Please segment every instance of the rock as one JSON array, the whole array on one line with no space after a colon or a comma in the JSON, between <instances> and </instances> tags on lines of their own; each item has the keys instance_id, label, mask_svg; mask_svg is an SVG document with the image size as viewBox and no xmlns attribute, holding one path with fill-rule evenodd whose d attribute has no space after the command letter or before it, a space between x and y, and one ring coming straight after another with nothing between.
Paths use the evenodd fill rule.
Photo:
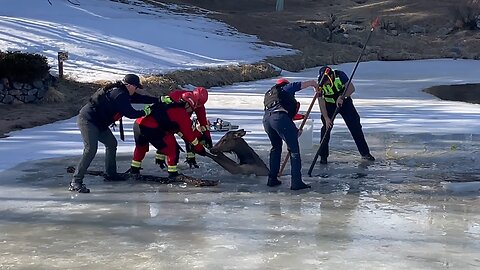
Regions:
<instances>
[{"instance_id":1,"label":"rock","mask_svg":"<svg viewBox=\"0 0 480 270\"><path fill-rule=\"evenodd\" d=\"M10 95L6 95L3 99L2 103L3 102L5 104L10 104L14 101L14 97Z\"/></svg>"},{"instance_id":2,"label":"rock","mask_svg":"<svg viewBox=\"0 0 480 270\"><path fill-rule=\"evenodd\" d=\"M416 25L414 25L410 28L409 33L412 34L424 34L426 33L426 29L423 27Z\"/></svg>"},{"instance_id":3,"label":"rock","mask_svg":"<svg viewBox=\"0 0 480 270\"><path fill-rule=\"evenodd\" d=\"M352 24L340 24L339 28L343 33L347 33L355 31L363 31L364 29L364 27L358 25Z\"/></svg>"},{"instance_id":4,"label":"rock","mask_svg":"<svg viewBox=\"0 0 480 270\"><path fill-rule=\"evenodd\" d=\"M37 80L33 82L33 87L36 88L42 88L43 86L43 82L41 80Z\"/></svg>"},{"instance_id":5,"label":"rock","mask_svg":"<svg viewBox=\"0 0 480 270\"><path fill-rule=\"evenodd\" d=\"M20 90L9 90L8 93L9 95L14 96L20 96L22 95L22 91Z\"/></svg>"},{"instance_id":6,"label":"rock","mask_svg":"<svg viewBox=\"0 0 480 270\"><path fill-rule=\"evenodd\" d=\"M31 103L37 100L37 97L33 96L25 96L24 101L26 103Z\"/></svg>"},{"instance_id":7,"label":"rock","mask_svg":"<svg viewBox=\"0 0 480 270\"><path fill-rule=\"evenodd\" d=\"M38 89L31 89L33 90L29 90L27 93L28 96L33 96L37 94L38 93Z\"/></svg>"},{"instance_id":8,"label":"rock","mask_svg":"<svg viewBox=\"0 0 480 270\"><path fill-rule=\"evenodd\" d=\"M23 83L15 82L13 84L13 88L16 89L20 90L22 89L24 84Z\"/></svg>"}]
</instances>

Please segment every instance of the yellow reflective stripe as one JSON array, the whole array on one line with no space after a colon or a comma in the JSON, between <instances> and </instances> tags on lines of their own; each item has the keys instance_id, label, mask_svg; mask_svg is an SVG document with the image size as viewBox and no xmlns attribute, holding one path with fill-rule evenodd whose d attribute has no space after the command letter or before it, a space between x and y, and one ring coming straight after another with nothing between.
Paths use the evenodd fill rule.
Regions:
<instances>
[{"instance_id":1,"label":"yellow reflective stripe","mask_svg":"<svg viewBox=\"0 0 480 270\"><path fill-rule=\"evenodd\" d=\"M165 156L166 155L157 153L155 157L157 159L161 160L165 160Z\"/></svg>"},{"instance_id":2,"label":"yellow reflective stripe","mask_svg":"<svg viewBox=\"0 0 480 270\"><path fill-rule=\"evenodd\" d=\"M183 138L183 133L179 132L177 132L177 135Z\"/></svg>"},{"instance_id":3,"label":"yellow reflective stripe","mask_svg":"<svg viewBox=\"0 0 480 270\"><path fill-rule=\"evenodd\" d=\"M324 97L324 100L327 102L332 103L336 103L335 99L327 97Z\"/></svg>"},{"instance_id":4,"label":"yellow reflective stripe","mask_svg":"<svg viewBox=\"0 0 480 270\"><path fill-rule=\"evenodd\" d=\"M192 152L187 152L186 157L189 158L195 158L195 154Z\"/></svg>"},{"instance_id":5,"label":"yellow reflective stripe","mask_svg":"<svg viewBox=\"0 0 480 270\"><path fill-rule=\"evenodd\" d=\"M132 167L139 168L141 167L141 161L138 161L132 160L131 165Z\"/></svg>"},{"instance_id":6,"label":"yellow reflective stripe","mask_svg":"<svg viewBox=\"0 0 480 270\"><path fill-rule=\"evenodd\" d=\"M168 96L161 96L160 100L161 100L162 103L169 104L173 103L172 99Z\"/></svg>"},{"instance_id":7,"label":"yellow reflective stripe","mask_svg":"<svg viewBox=\"0 0 480 270\"><path fill-rule=\"evenodd\" d=\"M167 166L167 171L170 172L177 172L177 166L175 165L173 166Z\"/></svg>"},{"instance_id":8,"label":"yellow reflective stripe","mask_svg":"<svg viewBox=\"0 0 480 270\"><path fill-rule=\"evenodd\" d=\"M341 91L344 87L344 85L341 80L340 78L335 78L334 83L333 83L337 90L337 91Z\"/></svg>"},{"instance_id":9,"label":"yellow reflective stripe","mask_svg":"<svg viewBox=\"0 0 480 270\"><path fill-rule=\"evenodd\" d=\"M196 138L190 143L195 146L196 145L199 143L197 138Z\"/></svg>"},{"instance_id":10,"label":"yellow reflective stripe","mask_svg":"<svg viewBox=\"0 0 480 270\"><path fill-rule=\"evenodd\" d=\"M330 86L332 85L323 85L322 89L323 89L325 95L334 95L334 91L332 87Z\"/></svg>"}]
</instances>

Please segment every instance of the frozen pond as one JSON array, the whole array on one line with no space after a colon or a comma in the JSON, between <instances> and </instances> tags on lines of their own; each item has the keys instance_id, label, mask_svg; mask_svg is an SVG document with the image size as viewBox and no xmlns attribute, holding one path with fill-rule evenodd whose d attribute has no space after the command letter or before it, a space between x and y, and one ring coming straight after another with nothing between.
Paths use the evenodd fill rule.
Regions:
<instances>
[{"instance_id":1,"label":"frozen pond","mask_svg":"<svg viewBox=\"0 0 480 270\"><path fill-rule=\"evenodd\" d=\"M0 173L3 184L0 190L0 269L367 269L478 269L480 265L478 253L480 249L480 197L475 183L446 184L445 180L468 180L474 177L479 156L480 137L476 135L416 135L368 134L367 139L377 160L374 164L361 164L350 136L345 133L333 133L332 142L342 142L331 154L329 166L315 166L314 176L304 180L312 183L313 189L307 192L290 192L288 177L283 177L284 184L278 188L267 188L265 178L232 176L205 158L199 158L200 169L190 170L182 163L181 171L191 175L208 175L208 179L222 179L218 187L196 188L181 184L165 185L146 183L104 183L100 177L88 176L85 183L93 190L90 195L65 192L70 177L65 171L66 166L75 164L76 158L68 158L31 162ZM155 167L151 153L143 163L146 172L164 175ZM313 153L313 149L303 154L304 172L308 169ZM131 156L119 156L119 168L128 168ZM91 169L102 169L103 156L97 156ZM267 161L267 146L255 148L262 158Z\"/></svg>"}]
</instances>

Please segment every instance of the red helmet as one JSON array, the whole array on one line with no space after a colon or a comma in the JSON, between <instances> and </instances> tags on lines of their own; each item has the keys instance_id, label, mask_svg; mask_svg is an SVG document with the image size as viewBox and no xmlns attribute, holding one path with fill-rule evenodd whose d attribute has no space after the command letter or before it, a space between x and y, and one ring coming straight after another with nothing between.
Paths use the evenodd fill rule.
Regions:
<instances>
[{"instance_id":1,"label":"red helmet","mask_svg":"<svg viewBox=\"0 0 480 270\"><path fill-rule=\"evenodd\" d=\"M278 85L282 84L286 84L290 83L288 80L284 78L281 78L277 80L276 83Z\"/></svg>"},{"instance_id":2,"label":"red helmet","mask_svg":"<svg viewBox=\"0 0 480 270\"><path fill-rule=\"evenodd\" d=\"M193 92L187 91L188 92L184 92L181 96L181 99L190 105L191 108L196 108L198 103L198 95L194 95Z\"/></svg>"},{"instance_id":3,"label":"red helmet","mask_svg":"<svg viewBox=\"0 0 480 270\"><path fill-rule=\"evenodd\" d=\"M192 93L196 98L197 102L197 106L201 106L205 104L207 102L208 98L208 90L203 87L196 87L192 92Z\"/></svg>"}]
</instances>

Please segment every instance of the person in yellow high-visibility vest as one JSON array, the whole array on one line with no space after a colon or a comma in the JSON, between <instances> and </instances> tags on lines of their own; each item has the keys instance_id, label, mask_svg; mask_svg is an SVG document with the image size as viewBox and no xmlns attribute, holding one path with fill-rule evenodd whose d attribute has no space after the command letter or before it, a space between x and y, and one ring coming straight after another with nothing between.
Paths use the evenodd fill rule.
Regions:
<instances>
[{"instance_id":1,"label":"person in yellow high-visibility vest","mask_svg":"<svg viewBox=\"0 0 480 270\"><path fill-rule=\"evenodd\" d=\"M319 88L321 91L320 104L321 116L321 120L323 124L321 131L321 138L324 138L326 131L331 129L333 127L333 123L332 119L337 107L339 107L338 113L342 116L352 136L363 159L370 161L374 161L375 159L371 154L363 133L359 115L353 103L351 96L355 90L353 83L348 84L349 79L347 75L342 70L334 70L328 66L320 67L318 79ZM328 133L325 138L321 146L320 151L320 164L327 164L327 159L329 155L329 148L328 144L330 139L330 133ZM349 89L344 89L347 84ZM319 80L323 77L322 81Z\"/></svg>"}]
</instances>

